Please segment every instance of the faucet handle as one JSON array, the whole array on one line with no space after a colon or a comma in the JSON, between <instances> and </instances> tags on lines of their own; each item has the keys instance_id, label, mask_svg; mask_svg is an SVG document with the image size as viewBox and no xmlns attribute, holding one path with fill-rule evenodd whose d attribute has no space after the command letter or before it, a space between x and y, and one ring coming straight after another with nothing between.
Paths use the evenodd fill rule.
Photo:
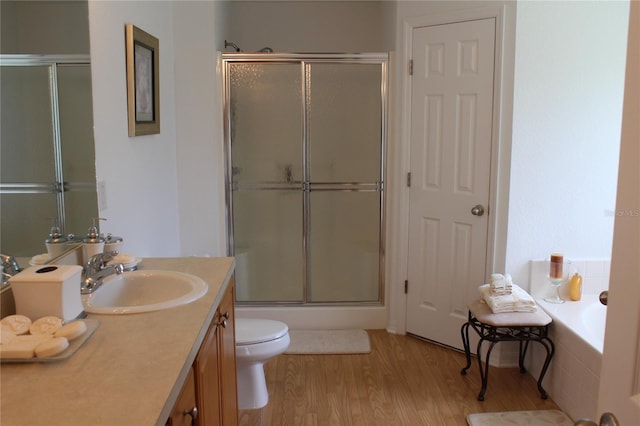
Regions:
<instances>
[{"instance_id":1,"label":"faucet handle","mask_svg":"<svg viewBox=\"0 0 640 426\"><path fill-rule=\"evenodd\" d=\"M108 262L114 259L118 254L118 250L113 250L115 251L110 251L96 254L91 256L88 261L87 264L88 267L97 267L99 268L103 266Z\"/></svg>"},{"instance_id":2,"label":"faucet handle","mask_svg":"<svg viewBox=\"0 0 640 426\"><path fill-rule=\"evenodd\" d=\"M114 259L119 253L117 250L112 250L114 251L107 251L102 253L105 262L107 262Z\"/></svg>"},{"instance_id":3,"label":"faucet handle","mask_svg":"<svg viewBox=\"0 0 640 426\"><path fill-rule=\"evenodd\" d=\"M115 251L106 251L103 253L99 253L95 254L89 258L89 262L94 261L94 262L100 260L104 262L107 262L111 260L118 255L118 250L113 250Z\"/></svg>"}]
</instances>

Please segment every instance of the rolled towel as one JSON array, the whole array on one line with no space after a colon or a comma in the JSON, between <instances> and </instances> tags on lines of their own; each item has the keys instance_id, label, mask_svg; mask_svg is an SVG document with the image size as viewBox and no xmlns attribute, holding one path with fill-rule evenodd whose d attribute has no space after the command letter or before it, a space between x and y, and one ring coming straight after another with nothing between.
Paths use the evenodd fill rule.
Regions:
<instances>
[{"instance_id":1,"label":"rolled towel","mask_svg":"<svg viewBox=\"0 0 640 426\"><path fill-rule=\"evenodd\" d=\"M510 294L498 295L492 294L490 284L486 284L479 287L481 295L481 300L485 302L491 309L493 313L512 312L537 312L537 306L535 301L527 292L517 285L512 283L512 293Z\"/></svg>"},{"instance_id":2,"label":"rolled towel","mask_svg":"<svg viewBox=\"0 0 640 426\"><path fill-rule=\"evenodd\" d=\"M506 274L504 275L495 273L491 275L490 286L491 292L496 295L507 295L512 293L512 287L513 283L510 274Z\"/></svg>"}]
</instances>

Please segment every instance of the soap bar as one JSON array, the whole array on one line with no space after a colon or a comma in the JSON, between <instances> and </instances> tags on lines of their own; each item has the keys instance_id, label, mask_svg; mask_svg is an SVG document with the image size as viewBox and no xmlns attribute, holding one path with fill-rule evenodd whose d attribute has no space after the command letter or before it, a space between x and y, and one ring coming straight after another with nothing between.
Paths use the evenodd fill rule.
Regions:
<instances>
[{"instance_id":1,"label":"soap bar","mask_svg":"<svg viewBox=\"0 0 640 426\"><path fill-rule=\"evenodd\" d=\"M63 326L55 332L54 337L64 337L71 341L79 337L87 331L87 327L84 321L79 320L67 324Z\"/></svg>"},{"instance_id":2,"label":"soap bar","mask_svg":"<svg viewBox=\"0 0 640 426\"><path fill-rule=\"evenodd\" d=\"M0 327L0 345L7 344L16 337L16 335L10 327L3 325L1 326Z\"/></svg>"},{"instance_id":3,"label":"soap bar","mask_svg":"<svg viewBox=\"0 0 640 426\"><path fill-rule=\"evenodd\" d=\"M33 358L35 349L35 344L27 342L16 342L15 339L12 343L4 345L0 345L0 358L13 358L24 359Z\"/></svg>"},{"instance_id":4,"label":"soap bar","mask_svg":"<svg viewBox=\"0 0 640 426\"><path fill-rule=\"evenodd\" d=\"M30 327L29 330L32 335L53 335L56 331L62 327L63 323L63 319L53 316L47 316L39 319L33 322Z\"/></svg>"},{"instance_id":5,"label":"soap bar","mask_svg":"<svg viewBox=\"0 0 640 426\"><path fill-rule=\"evenodd\" d=\"M54 356L62 352L69 347L69 341L64 337L55 337L44 341L37 345L35 349L35 355L39 358L45 358L49 357Z\"/></svg>"},{"instance_id":6,"label":"soap bar","mask_svg":"<svg viewBox=\"0 0 640 426\"><path fill-rule=\"evenodd\" d=\"M36 347L45 341L53 339L51 336L45 336L21 335L16 337L6 344L0 345L0 357L5 358L13 358L26 359L34 357Z\"/></svg>"},{"instance_id":7,"label":"soap bar","mask_svg":"<svg viewBox=\"0 0 640 426\"><path fill-rule=\"evenodd\" d=\"M30 318L24 315L14 314L16 315L10 315L6 317L1 320L2 325L9 327L16 335L24 334L28 332L32 322Z\"/></svg>"}]
</instances>

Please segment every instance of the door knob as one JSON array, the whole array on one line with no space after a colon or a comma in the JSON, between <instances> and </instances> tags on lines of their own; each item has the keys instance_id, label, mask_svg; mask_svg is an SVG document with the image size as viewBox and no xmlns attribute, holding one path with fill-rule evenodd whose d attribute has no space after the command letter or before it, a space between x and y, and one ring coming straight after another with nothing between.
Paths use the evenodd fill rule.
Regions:
<instances>
[{"instance_id":1,"label":"door knob","mask_svg":"<svg viewBox=\"0 0 640 426\"><path fill-rule=\"evenodd\" d=\"M476 216L483 216L485 211L483 206L479 204L478 204L471 209L471 213Z\"/></svg>"},{"instance_id":2,"label":"door knob","mask_svg":"<svg viewBox=\"0 0 640 426\"><path fill-rule=\"evenodd\" d=\"M599 300L603 305L607 305L608 303L608 291L606 290L604 291L602 291L599 296Z\"/></svg>"}]
</instances>

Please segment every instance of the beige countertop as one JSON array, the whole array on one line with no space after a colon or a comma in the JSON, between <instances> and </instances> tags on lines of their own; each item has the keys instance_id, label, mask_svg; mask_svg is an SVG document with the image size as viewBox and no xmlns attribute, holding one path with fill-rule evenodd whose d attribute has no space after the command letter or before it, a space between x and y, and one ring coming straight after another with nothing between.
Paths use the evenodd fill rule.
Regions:
<instances>
[{"instance_id":1,"label":"beige countertop","mask_svg":"<svg viewBox=\"0 0 640 426\"><path fill-rule=\"evenodd\" d=\"M145 270L155 269L181 271L201 277L209 284L209 290L202 298L189 304L161 311L128 315L105 315L89 314L87 318L99 320L99 326L91 337L69 358L55 362L39 363L1 364L0 369L0 425L6 426L57 425L96 425L123 426L164 425L201 344L210 322L233 273L234 258L147 258L138 267Z\"/></svg>"}]
</instances>

